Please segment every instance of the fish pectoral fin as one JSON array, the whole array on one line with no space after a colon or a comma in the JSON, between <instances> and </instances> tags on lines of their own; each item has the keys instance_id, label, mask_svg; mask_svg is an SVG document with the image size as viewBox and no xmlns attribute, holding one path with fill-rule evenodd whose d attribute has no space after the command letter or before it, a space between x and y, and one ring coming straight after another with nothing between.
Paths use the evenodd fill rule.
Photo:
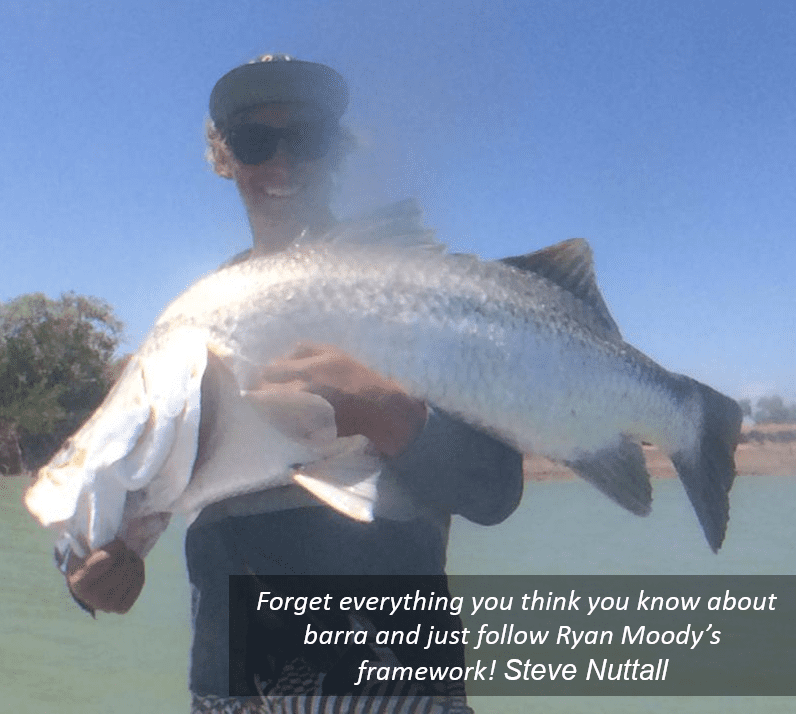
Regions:
<instances>
[{"instance_id":1,"label":"fish pectoral fin","mask_svg":"<svg viewBox=\"0 0 801 714\"><path fill-rule=\"evenodd\" d=\"M378 494L378 481L381 469L379 458L362 451L352 452L317 461L299 468L293 475L294 482L308 491L317 498L344 515L361 522L371 522L374 518L374 508Z\"/></svg>"},{"instance_id":2,"label":"fish pectoral fin","mask_svg":"<svg viewBox=\"0 0 801 714\"><path fill-rule=\"evenodd\" d=\"M285 388L278 384L275 389L255 391L241 391L241 397L256 410L263 421L291 440L314 448L334 443L337 437L337 430L334 410L330 403L320 396L308 392Z\"/></svg>"},{"instance_id":3,"label":"fish pectoral fin","mask_svg":"<svg viewBox=\"0 0 801 714\"><path fill-rule=\"evenodd\" d=\"M637 515L645 516L651 512L652 493L649 475L645 466L645 461L641 445L626 437L622 437L617 447L611 447L587 454L578 459L566 462L567 466L623 507Z\"/></svg>"}]
</instances>

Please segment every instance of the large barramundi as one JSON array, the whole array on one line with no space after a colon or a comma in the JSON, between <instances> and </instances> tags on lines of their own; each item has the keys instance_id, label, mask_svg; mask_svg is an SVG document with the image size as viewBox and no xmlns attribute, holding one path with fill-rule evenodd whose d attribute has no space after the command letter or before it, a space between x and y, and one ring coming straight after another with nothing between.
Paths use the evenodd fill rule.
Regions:
<instances>
[{"instance_id":1,"label":"large barramundi","mask_svg":"<svg viewBox=\"0 0 801 714\"><path fill-rule=\"evenodd\" d=\"M624 341L596 286L590 249L584 240L572 240L520 258L489 262L428 247L372 243L339 237L230 265L198 281L167 307L100 408L39 474L26 496L26 505L42 524L60 528L79 552L105 544L125 530L130 521L163 512L197 513L204 505L234 495L296 482L329 504L357 518L370 519L377 498L376 461L363 437L336 440L331 413L326 437L313 425L322 399L309 394L309 404L251 402L248 398L261 366L292 351L299 341L333 344L371 368L397 381L411 394L499 438L524 453L543 455L566 465L630 511L643 515L650 511L651 489L640 442L655 443L671 457L713 551L721 547L728 518L728 495L735 474L733 457L742 415L737 403L693 379L667 371ZM222 418L227 434L208 462L196 468L201 385L211 355L229 377Z\"/></svg>"}]
</instances>

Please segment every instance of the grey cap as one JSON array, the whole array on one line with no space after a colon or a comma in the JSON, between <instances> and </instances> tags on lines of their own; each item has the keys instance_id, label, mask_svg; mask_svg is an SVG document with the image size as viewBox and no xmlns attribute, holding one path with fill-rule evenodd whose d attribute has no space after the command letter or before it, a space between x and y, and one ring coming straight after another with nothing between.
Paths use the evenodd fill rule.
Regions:
<instances>
[{"instance_id":1,"label":"grey cap","mask_svg":"<svg viewBox=\"0 0 801 714\"><path fill-rule=\"evenodd\" d=\"M223 126L229 118L238 112L258 105L277 102L297 102L315 105L325 113L337 119L343 115L348 103L348 89L345 80L335 71L325 65L293 59L286 55L267 55L258 60L238 67L225 74L215 85L211 93L209 107L210 115L216 126Z\"/></svg>"}]
</instances>

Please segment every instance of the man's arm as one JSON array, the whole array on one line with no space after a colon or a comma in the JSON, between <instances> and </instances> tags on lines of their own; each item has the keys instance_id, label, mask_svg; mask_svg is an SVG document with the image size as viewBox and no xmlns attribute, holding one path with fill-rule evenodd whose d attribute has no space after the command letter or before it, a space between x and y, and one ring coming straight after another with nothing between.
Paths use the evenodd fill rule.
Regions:
<instances>
[{"instance_id":1,"label":"man's arm","mask_svg":"<svg viewBox=\"0 0 801 714\"><path fill-rule=\"evenodd\" d=\"M427 408L424 403L411 397L396 383L365 367L337 348L313 345L303 347L289 358L272 363L263 372L264 380L319 394L334 406L338 436L365 435L371 440L385 458L386 464L407 487L424 500L449 513L456 513L482 525L495 525L509 516L519 504L523 488L522 456L512 448L438 410Z\"/></svg>"}]
</instances>

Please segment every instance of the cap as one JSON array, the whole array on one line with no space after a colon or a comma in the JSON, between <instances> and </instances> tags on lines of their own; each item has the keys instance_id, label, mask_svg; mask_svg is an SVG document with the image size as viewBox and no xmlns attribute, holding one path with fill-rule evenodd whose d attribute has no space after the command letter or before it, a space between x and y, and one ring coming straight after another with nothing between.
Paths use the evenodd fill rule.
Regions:
<instances>
[{"instance_id":1,"label":"cap","mask_svg":"<svg viewBox=\"0 0 801 714\"><path fill-rule=\"evenodd\" d=\"M348 103L348 87L342 76L329 67L321 64L293 59L287 55L266 55L258 60L238 67L225 74L215 85L210 96L209 111L214 124L220 127L237 112L262 104L278 102L298 102L316 105L326 113L338 119L344 113Z\"/></svg>"}]
</instances>

